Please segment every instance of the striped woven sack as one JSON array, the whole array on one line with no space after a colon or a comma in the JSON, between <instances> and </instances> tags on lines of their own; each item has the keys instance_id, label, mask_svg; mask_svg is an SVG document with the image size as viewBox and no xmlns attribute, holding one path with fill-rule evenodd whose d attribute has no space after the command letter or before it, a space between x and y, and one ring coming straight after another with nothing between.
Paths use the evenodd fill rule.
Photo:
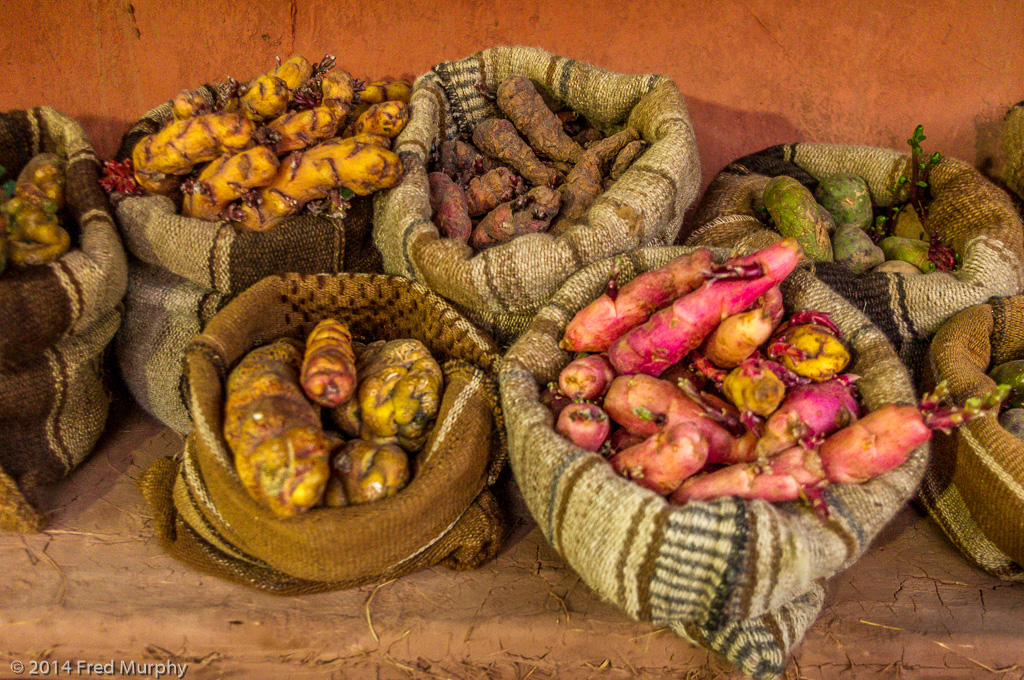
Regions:
<instances>
[{"instance_id":1,"label":"striped woven sack","mask_svg":"<svg viewBox=\"0 0 1024 680\"><path fill-rule=\"evenodd\" d=\"M539 401L539 389L557 377L572 355L558 347L565 328L576 312L604 291L613 262L605 261L589 266L568 280L506 354L498 376L508 432L510 464L527 505L550 544L598 595L621 608L629 617L668 626L688 640L720 653L745 673L759 680L778 677L788 664L790 650L799 643L823 606L826 581L858 560L876 534L912 496L924 472L928 456L928 444L915 449L903 465L862 485L835 484L824 489L829 516L821 517L804 504L743 501L734 497L678 505L617 475L602 455L581 449L555 431L552 412ZM915 403L910 376L882 332L842 297L802 269L796 269L782 285L787 311L811 309L830 313L853 347L851 371L863 377L857 382L865 406L872 410L886 403ZM693 249L676 247L640 249L619 257L620 283ZM729 251L714 248L716 260L724 261Z\"/></svg>"},{"instance_id":2,"label":"striped woven sack","mask_svg":"<svg viewBox=\"0 0 1024 680\"><path fill-rule=\"evenodd\" d=\"M901 358L917 373L923 364L929 340L943 322L955 312L993 297L1018 294L1024 285L1024 240L1021 221L1007 195L964 161L946 157L933 168L929 179L933 193L928 220L931 230L938 230L962 257L962 267L954 274L936 272L925 275L868 272L857 276L841 264L815 263L814 274L858 307L889 337ZM892 192L900 175L910 176L910 155L885 148L803 143L772 147L729 164L715 177L695 213L696 228L685 240L686 245L761 247L780 236L767 230L755 213L766 185L773 176L790 175L813 191L819 180L837 173L855 173L867 182L874 206L883 207L907 200L907 188Z\"/></svg>"},{"instance_id":3,"label":"striped woven sack","mask_svg":"<svg viewBox=\"0 0 1024 680\"><path fill-rule=\"evenodd\" d=\"M266 278L231 301L188 346L186 353L188 395L195 423L181 459L162 458L146 470L139 483L153 510L157 534L170 554L192 566L224 578L282 595L339 589L393 578L439 563L458 569L476 568L495 555L507 531L507 523L491 492L507 457L494 371L499 355L496 345L439 297L403 279L381 275L355 274L304 276L291 274ZM252 498L239 479L222 433L225 376L251 348L281 337L304 338L318 321L328 316L348 324L354 338L362 340L412 338L422 341L444 367L445 387L439 414L424 449L414 457L414 474L408 486L391 498L367 504L338 508L317 508L285 520Z\"/></svg>"},{"instance_id":4,"label":"striped woven sack","mask_svg":"<svg viewBox=\"0 0 1024 680\"><path fill-rule=\"evenodd\" d=\"M1024 442L1001 427L994 416L970 422L948 435L937 432L933 440L933 456L922 485L919 497L931 516L960 550L975 563L997 577L1013 581L1024 581ZM929 350L924 383L930 389L938 380L946 380L955 403L985 394L997 385L986 373L1003 362L1024 358L1024 296L993 298L989 303L970 307L951 317L936 333Z\"/></svg>"},{"instance_id":5,"label":"striped woven sack","mask_svg":"<svg viewBox=\"0 0 1024 680\"><path fill-rule=\"evenodd\" d=\"M289 218L268 232L241 232L225 221L216 222L181 216L177 203L166 197L114 194L112 198L129 256L129 284L124 322L117 336L116 351L122 375L133 397L145 410L179 433L187 433L191 426L182 383L182 354L187 343L233 297L264 277L278 272L333 273L344 271L380 271L379 255L373 248L370 232L371 205L369 198L357 198L344 221L310 214ZM119 161L130 157L137 141L163 127L173 116L168 102L149 112L126 133L116 157ZM226 85L208 85L197 90L212 106L220 105L227 90Z\"/></svg>"},{"instance_id":6,"label":"striped woven sack","mask_svg":"<svg viewBox=\"0 0 1024 680\"><path fill-rule=\"evenodd\" d=\"M508 343L524 329L535 312L568 276L587 264L640 246L670 245L676 238L686 210L696 198L700 175L696 144L683 97L671 80L655 75L623 75L525 46L489 48L462 60L438 64L414 83L411 119L394 144L407 172L400 185L374 197L374 239L382 254L385 271L420 282L452 302L501 343ZM630 124L651 146L614 185L596 200L579 225L556 237L545 233L521 236L475 255L469 246L455 239L442 238L432 222L426 169L432 152L442 141L469 134L479 121L499 114L496 106L481 93L481 89L494 91L500 82L514 76L528 76L549 99L567 105L607 132Z\"/></svg>"},{"instance_id":7,"label":"striped woven sack","mask_svg":"<svg viewBox=\"0 0 1024 680\"><path fill-rule=\"evenodd\" d=\"M51 152L68 161L65 190L67 207L62 214L62 225L72 235L72 249L55 261L45 265L7 268L0 277L0 528L27 532L41 528L43 519L31 504L39 485L61 480L90 453L104 428L111 398L106 384L105 351L120 324L126 281L125 255L117 233L110 205L98 182L100 162L84 130L76 121L46 106L0 114L0 183L14 178L36 153Z\"/></svg>"}]
</instances>

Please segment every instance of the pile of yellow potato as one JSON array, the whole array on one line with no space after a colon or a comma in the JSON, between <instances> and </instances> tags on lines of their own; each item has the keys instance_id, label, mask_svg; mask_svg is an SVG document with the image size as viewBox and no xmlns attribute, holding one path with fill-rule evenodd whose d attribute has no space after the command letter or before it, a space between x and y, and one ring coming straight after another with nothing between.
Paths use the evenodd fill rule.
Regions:
<instances>
[{"instance_id":1,"label":"pile of yellow potato","mask_svg":"<svg viewBox=\"0 0 1024 680\"><path fill-rule=\"evenodd\" d=\"M147 193L172 196L182 193L182 215L208 220L229 220L240 230L265 231L304 209L334 215L343 214L347 198L396 186L404 172L398 156L390 150L391 142L408 122L411 85L405 81L379 81L366 86L343 69L334 69L334 58L329 55L315 65L296 55L242 86L231 80L232 90L224 103L214 111L197 91L182 91L171 103L173 117L163 129L138 141L131 156L135 181Z\"/></svg>"}]
</instances>

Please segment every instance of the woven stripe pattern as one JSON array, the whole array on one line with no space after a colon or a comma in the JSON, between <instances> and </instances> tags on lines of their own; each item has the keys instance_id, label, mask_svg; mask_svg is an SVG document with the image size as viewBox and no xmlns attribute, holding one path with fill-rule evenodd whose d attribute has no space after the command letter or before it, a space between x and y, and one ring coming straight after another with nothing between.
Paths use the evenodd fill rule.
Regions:
<instances>
[{"instance_id":1,"label":"woven stripe pattern","mask_svg":"<svg viewBox=\"0 0 1024 680\"><path fill-rule=\"evenodd\" d=\"M951 314L994 297L1018 294L1024 285L1024 227L1008 195L965 162L945 156L932 170L929 181L933 196L929 209L929 227L940 232L962 257L962 267L954 274L939 272L923 275L868 272L857 276L841 265L817 262L813 268L815 275L860 308L889 337L901 358L919 375L931 337ZM687 246L762 247L780 236L765 229L757 214L764 188L771 176L791 175L813 191L819 180L837 173L857 173L867 182L873 205L883 207L907 200L908 188L892 191L900 175L910 176L910 155L877 147L801 143L776 146L732 162L715 177L696 211L694 224L698 225L685 241Z\"/></svg>"},{"instance_id":2,"label":"woven stripe pattern","mask_svg":"<svg viewBox=\"0 0 1024 680\"><path fill-rule=\"evenodd\" d=\"M934 456L921 489L920 498L930 514L962 552L973 562L995 576L1010 581L1024 582L1024 443L1001 427L994 416L970 422L948 435L937 433L933 440ZM983 395L997 386L986 374L998 364L1024 357L1024 296L994 298L987 304L973 306L954 315L937 332L930 346L925 371L928 386L945 379L956 402Z\"/></svg>"},{"instance_id":3,"label":"woven stripe pattern","mask_svg":"<svg viewBox=\"0 0 1024 680\"><path fill-rule=\"evenodd\" d=\"M676 239L685 211L696 198L700 175L695 139L683 98L672 80L655 75L623 75L528 47L494 47L461 60L439 64L416 81L411 102L412 114L408 125L396 139L394 149L402 159L406 173L400 185L374 197L374 240L382 255L384 271L419 281L456 305L503 344L523 331L540 305L553 294L565 279L586 264L641 246L668 245ZM512 76L528 76L550 100L568 105L607 132L631 124L651 146L608 191L597 199L580 224L557 237L546 234L524 235L476 254L459 240L441 238L431 219L427 174L430 155L443 140L470 134L477 122L498 114L495 105L481 94L480 88L494 92L500 82Z\"/></svg>"},{"instance_id":4,"label":"woven stripe pattern","mask_svg":"<svg viewBox=\"0 0 1024 680\"><path fill-rule=\"evenodd\" d=\"M499 355L496 345L443 300L426 289L394 276L355 274L305 276L290 274L266 278L234 299L186 347L186 384L194 422L181 460L161 460L146 470L140 485L155 514L158 535L170 553L187 564L222 577L279 594L295 594L337 589L393 578L440 562L457 569L474 568L494 557L508 528L491 491L507 458L495 371ZM359 506L315 509L284 521L249 495L239 479L222 433L224 382L231 367L252 348L281 337L303 339L319 320L328 316L346 323L357 340L417 338L442 362L446 384L439 415L424 450L415 456L414 478L404 490L389 499Z\"/></svg>"},{"instance_id":5,"label":"woven stripe pattern","mask_svg":"<svg viewBox=\"0 0 1024 680\"><path fill-rule=\"evenodd\" d=\"M30 504L39 485L58 481L74 469L91 452L105 425L110 402L104 365L105 351L120 323L127 276L125 257L108 200L98 183L100 162L84 130L76 121L47 106L0 114L0 163L7 171L2 180L14 179L31 157L42 152L54 153L67 161L65 227L72 236L72 249L48 265L8 268L0 278L0 431L0 527L24 531L38 529L43 522Z\"/></svg>"},{"instance_id":6,"label":"woven stripe pattern","mask_svg":"<svg viewBox=\"0 0 1024 680\"><path fill-rule=\"evenodd\" d=\"M175 202L164 196L115 195L114 201L129 259L131 282L128 290L125 319L115 345L121 372L132 395L145 410L179 433L187 433L191 426L182 380L183 372L182 355L187 342L204 327L221 308L242 291L268 275L284 272L314 274L347 271L380 271L380 261L370 242L370 199L357 199L344 221L308 214L289 218L268 232L239 232L229 222L203 220L182 216ZM172 117L169 101L146 113L124 136L116 159L130 158L136 143L165 126ZM226 84L207 85L196 90L213 108L222 104L227 92Z\"/></svg>"},{"instance_id":7,"label":"woven stripe pattern","mask_svg":"<svg viewBox=\"0 0 1024 680\"><path fill-rule=\"evenodd\" d=\"M758 679L775 678L784 671L788 655L820 612L826 580L852 564L866 549L871 539L915 493L929 457L927 444L915 450L904 465L863 485L833 485L825 490L829 514L824 519L798 503L744 502L732 497L677 506L615 474L603 457L576 447L555 431L553 415L539 400L540 388L556 378L572 355L557 346L573 314L603 292L614 260L607 260L589 266L569 279L507 353L498 376L507 425L511 466L528 507L550 543L600 596L616 605L633 618L664 624L696 643L722 653L744 672ZM788 311L812 309L830 313L854 348L853 372L863 377L858 381L864 405L871 410L887 403L915 403L910 376L882 332L836 292L799 268L782 285ZM693 248L672 247L635 250L619 257L620 284ZM716 260L723 261L730 251L714 249Z\"/></svg>"}]
</instances>

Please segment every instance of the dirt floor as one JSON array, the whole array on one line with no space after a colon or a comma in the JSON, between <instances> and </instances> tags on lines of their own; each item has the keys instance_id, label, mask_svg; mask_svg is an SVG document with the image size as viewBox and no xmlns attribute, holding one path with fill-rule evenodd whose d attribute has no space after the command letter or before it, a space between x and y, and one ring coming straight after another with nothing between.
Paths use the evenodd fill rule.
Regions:
<instances>
[{"instance_id":1,"label":"dirt floor","mask_svg":"<svg viewBox=\"0 0 1024 680\"><path fill-rule=\"evenodd\" d=\"M548 545L531 521L524 516L498 559L476 571L455 573L443 568L429 569L392 582L335 593L286 598L265 594L193 571L164 554L153 536L149 511L135 487L136 476L154 459L180 452L182 439L134 407L116 416L94 455L46 500L51 528L38 535L0 534L0 680L10 677L84 677L77 664L158 663L172 661L186 678L328 678L342 680L426 678L536 680L547 678L668 678L700 680L741 678L725 661L690 645L666 629L634 621L598 598ZM791 659L786 678L896 678L1021 680L1024 676L1024 585L1002 582L969 565L928 518L909 507L897 516L859 563L831 581L825 609ZM11 674L19 662L25 664L22 675Z\"/></svg>"}]
</instances>

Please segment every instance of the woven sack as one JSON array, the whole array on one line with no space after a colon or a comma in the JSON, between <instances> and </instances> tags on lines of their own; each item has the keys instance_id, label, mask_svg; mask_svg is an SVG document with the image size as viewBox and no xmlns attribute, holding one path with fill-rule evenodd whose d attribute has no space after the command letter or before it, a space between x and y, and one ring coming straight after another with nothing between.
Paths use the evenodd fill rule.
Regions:
<instances>
[{"instance_id":1,"label":"woven sack","mask_svg":"<svg viewBox=\"0 0 1024 680\"><path fill-rule=\"evenodd\" d=\"M77 122L47 106L0 114L0 165L6 170L0 181L13 180L34 154L52 152L67 161L65 218L62 225L72 236L72 249L46 266L10 267L0 276L0 528L27 532L41 528L42 519L30 504L38 485L58 481L76 467L91 451L105 425L110 402L104 371L105 352L122 318L121 300L126 287L126 263L109 202L98 182L99 160L85 132Z\"/></svg>"},{"instance_id":2,"label":"woven sack","mask_svg":"<svg viewBox=\"0 0 1024 680\"><path fill-rule=\"evenodd\" d=\"M436 295L403 279L381 275L352 274L307 276L290 274L265 279L228 304L186 348L188 394L195 424L180 460L162 459L146 470L141 480L142 490L154 512L156 532L171 555L203 571L279 594L296 594L344 588L392 578L442 562L455 569L476 567L495 555L508 527L490 490L506 458L494 368L500 355L494 343ZM280 337L303 338L321 318L332 317L347 323L356 339L418 338L442 364L446 383L439 415L424 450L416 455L417 469L409 485L391 498L359 506L315 509L293 518L282 519L251 497L240 481L221 431L225 375L248 350Z\"/></svg>"},{"instance_id":3,"label":"woven sack","mask_svg":"<svg viewBox=\"0 0 1024 680\"><path fill-rule=\"evenodd\" d=\"M919 496L931 516L960 550L975 563L997 577L1014 581L1024 581L1024 442L1002 428L994 416L969 422L949 435L937 433L933 440L933 457L925 476ZM931 344L925 370L925 383L929 388L941 379L949 385L952 400L959 404L968 398L983 395L997 386L986 374L996 366L1007 361L1024 358L1024 296L993 298L989 303L970 307L951 317L937 332Z\"/></svg>"},{"instance_id":4,"label":"woven sack","mask_svg":"<svg viewBox=\"0 0 1024 680\"><path fill-rule=\"evenodd\" d=\"M603 292L613 262L606 261L589 266L568 280L506 354L498 375L509 440L510 464L527 505L549 542L594 591L633 618L668 626L692 642L720 653L745 673L759 680L776 677L784 671L791 649L799 643L823 605L826 580L857 561L877 533L912 496L923 475L928 456L927 444L915 449L903 465L862 485L833 485L824 489L829 515L821 518L802 503L746 502L734 497L677 505L617 475L601 455L578 448L554 430L552 412L539 401L539 389L556 378L573 355L557 347L566 326L576 312ZM787 310L812 309L830 313L851 344L855 355L850 370L863 377L856 383L869 410L887 403L915 403L910 377L882 332L843 298L802 269L795 270L782 285ZM676 247L637 250L620 257L620 283L693 249ZM723 261L729 251L714 249L716 260Z\"/></svg>"},{"instance_id":5,"label":"woven sack","mask_svg":"<svg viewBox=\"0 0 1024 680\"><path fill-rule=\"evenodd\" d=\"M641 246L669 245L676 239L686 210L696 198L700 177L696 144L683 97L670 79L655 75L623 75L528 47L495 47L458 61L441 63L414 83L411 120L396 140L395 147L407 171L401 184L374 197L374 240L382 254L384 271L420 282L452 302L501 343L507 343L523 331L538 308L566 278L586 264ZM478 121L499 114L495 105L483 96L479 87L493 91L501 81L514 76L528 76L548 98L572 107L601 129L612 130L631 124L650 145L644 154L588 211L581 224L556 237L546 234L524 235L475 255L467 244L440 236L431 219L427 174L430 153L444 140L470 133Z\"/></svg>"},{"instance_id":6,"label":"woven sack","mask_svg":"<svg viewBox=\"0 0 1024 680\"><path fill-rule=\"evenodd\" d=\"M1000 178L1017 197L1024 199L1024 100L1010 108L1004 118L1002 130L1000 136L1000 149L1002 157L1002 164Z\"/></svg>"},{"instance_id":7,"label":"woven sack","mask_svg":"<svg viewBox=\"0 0 1024 680\"><path fill-rule=\"evenodd\" d=\"M379 255L373 249L370 233L371 199L357 198L344 221L306 214L288 219L267 232L241 232L225 221L214 222L182 216L173 201L166 197L114 194L113 199L129 259L129 281L125 318L115 344L122 376L135 400L148 412L179 433L187 433L191 427L182 382L182 354L185 346L231 298L266 276L280 272L335 273L343 271L380 271ZM163 127L172 116L169 102L150 111L125 134L116 159L130 158L137 141ZM197 90L213 107L220 104L227 89L223 85L208 85Z\"/></svg>"},{"instance_id":8,"label":"woven sack","mask_svg":"<svg viewBox=\"0 0 1024 680\"><path fill-rule=\"evenodd\" d=\"M1024 246L1021 221L1007 195L964 161L945 157L931 170L930 181L934 198L929 207L929 226L940 231L962 257L962 266L956 274L941 272L919 275L868 272L856 277L842 264L815 263L814 274L858 307L889 337L901 358L917 372L924 360L929 340L945 320L961 309L984 302L990 297L1018 294L1024 285ZM756 207L771 176L791 175L813 191L820 179L843 171L858 174L867 182L874 206L887 206L907 199L906 187L896 194L891 191L900 175L910 176L910 155L885 148L805 143L775 146L731 163L713 179L693 218L697 227L685 240L686 245L759 248L779 237L756 218Z\"/></svg>"}]
</instances>

